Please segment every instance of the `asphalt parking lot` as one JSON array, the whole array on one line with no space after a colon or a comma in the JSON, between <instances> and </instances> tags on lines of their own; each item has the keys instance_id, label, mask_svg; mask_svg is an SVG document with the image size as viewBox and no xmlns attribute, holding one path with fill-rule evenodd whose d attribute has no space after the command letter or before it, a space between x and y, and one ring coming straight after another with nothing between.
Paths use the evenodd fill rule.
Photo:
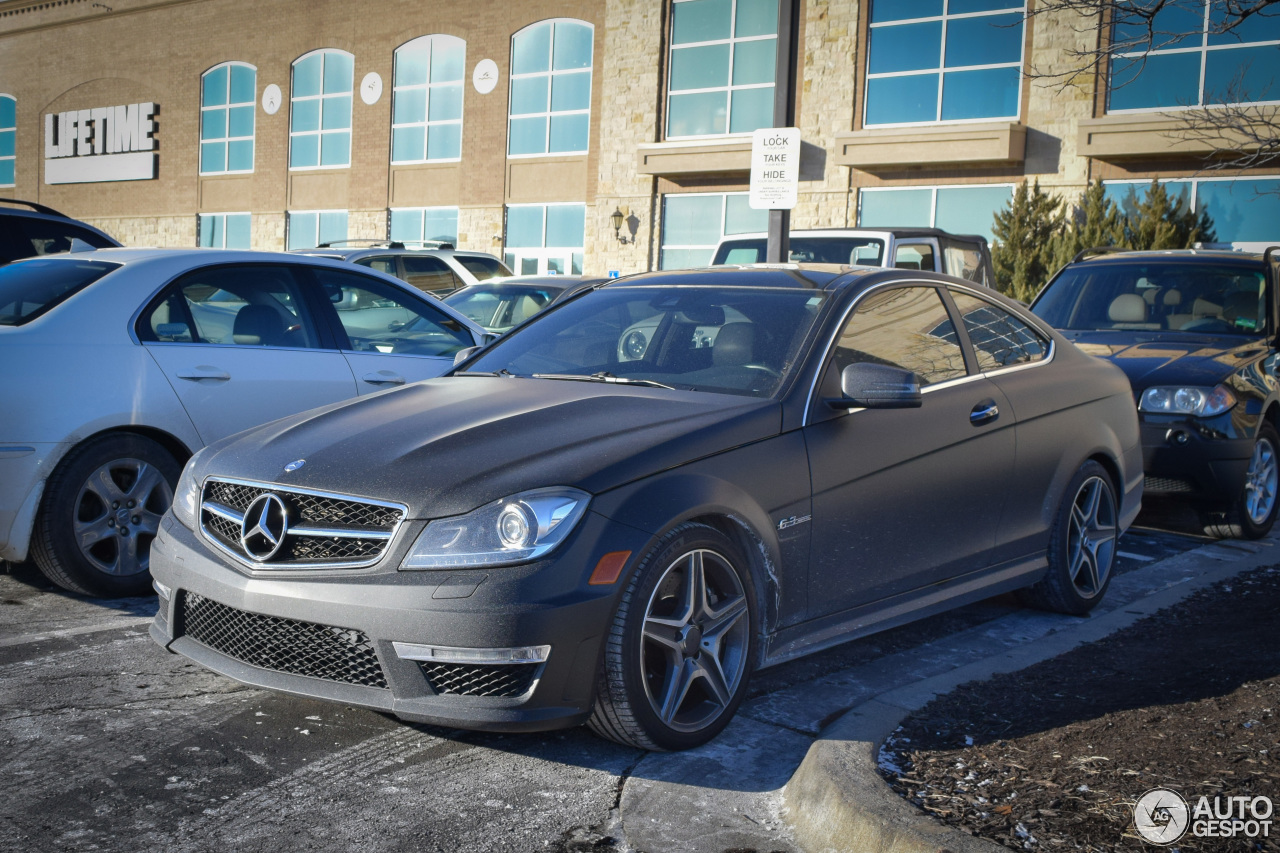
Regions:
<instances>
[{"instance_id":1,"label":"asphalt parking lot","mask_svg":"<svg viewBox=\"0 0 1280 853\"><path fill-rule=\"evenodd\" d=\"M927 670L952 668L965 659L972 638L1014 643L1030 623L1011 596L1000 597L758 673L736 722L709 746L683 754L651 755L597 739L582 729L536 735L478 734L408 725L377 713L247 688L158 649L146 633L155 598L94 601L61 592L28 567L11 567L0 579L0 782L11 794L0 808L0 850L236 850L515 851L799 851L782 816L781 789L817 734L861 698L866 673L909 655ZM1121 541L1120 575L1205 543L1179 514L1156 512Z\"/></svg>"}]
</instances>

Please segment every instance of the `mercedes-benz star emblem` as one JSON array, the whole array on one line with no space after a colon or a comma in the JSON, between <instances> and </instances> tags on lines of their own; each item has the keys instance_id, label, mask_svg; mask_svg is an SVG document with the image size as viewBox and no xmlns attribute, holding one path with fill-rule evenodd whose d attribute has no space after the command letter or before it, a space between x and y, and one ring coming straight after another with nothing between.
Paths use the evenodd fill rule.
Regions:
<instances>
[{"instance_id":1,"label":"mercedes-benz star emblem","mask_svg":"<svg viewBox=\"0 0 1280 853\"><path fill-rule=\"evenodd\" d=\"M246 509L241 526L240 544L248 556L259 562L268 561L280 551L288 532L288 521L286 507L280 497L273 493L267 492L256 498Z\"/></svg>"},{"instance_id":2,"label":"mercedes-benz star emblem","mask_svg":"<svg viewBox=\"0 0 1280 853\"><path fill-rule=\"evenodd\" d=\"M299 469L306 464L306 459L298 459L286 465L283 470L287 473L290 473Z\"/></svg>"}]
</instances>

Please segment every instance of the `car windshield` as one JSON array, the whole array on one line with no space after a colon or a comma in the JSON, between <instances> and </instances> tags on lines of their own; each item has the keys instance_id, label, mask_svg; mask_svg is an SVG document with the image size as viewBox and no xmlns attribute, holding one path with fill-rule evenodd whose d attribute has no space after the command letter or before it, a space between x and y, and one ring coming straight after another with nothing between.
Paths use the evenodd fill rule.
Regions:
<instances>
[{"instance_id":1,"label":"car windshield","mask_svg":"<svg viewBox=\"0 0 1280 853\"><path fill-rule=\"evenodd\" d=\"M1258 335L1268 330L1267 289L1263 273L1236 266L1156 262L1082 264L1066 269L1044 289L1033 305L1031 310L1055 328L1064 330L1179 331L1212 334Z\"/></svg>"},{"instance_id":2,"label":"car windshield","mask_svg":"<svg viewBox=\"0 0 1280 853\"><path fill-rule=\"evenodd\" d=\"M458 255L454 254L454 258L459 263L479 281L496 278L509 277L513 276L512 271L496 258L488 258L480 256Z\"/></svg>"},{"instance_id":3,"label":"car windshield","mask_svg":"<svg viewBox=\"0 0 1280 853\"><path fill-rule=\"evenodd\" d=\"M121 265L112 263L60 259L32 259L0 267L0 325L17 326L34 319Z\"/></svg>"},{"instance_id":4,"label":"car windshield","mask_svg":"<svg viewBox=\"0 0 1280 853\"><path fill-rule=\"evenodd\" d=\"M534 315L551 303L559 293L558 289L543 287L493 286L475 285L450 295L445 302L470 319L488 329L509 328Z\"/></svg>"},{"instance_id":5,"label":"car windshield","mask_svg":"<svg viewBox=\"0 0 1280 853\"><path fill-rule=\"evenodd\" d=\"M884 246L882 241L860 236L799 237L794 235L790 240L790 262L831 263L844 265L881 266ZM727 240L721 243L712 264L743 264L764 263L767 258L767 241L763 238L746 238L737 240Z\"/></svg>"},{"instance_id":6,"label":"car windshield","mask_svg":"<svg viewBox=\"0 0 1280 853\"><path fill-rule=\"evenodd\" d=\"M762 397L774 395L792 370L826 295L809 290L762 287L614 287L601 289L571 301L513 332L469 364L464 373L489 373L561 379L643 384Z\"/></svg>"}]
</instances>

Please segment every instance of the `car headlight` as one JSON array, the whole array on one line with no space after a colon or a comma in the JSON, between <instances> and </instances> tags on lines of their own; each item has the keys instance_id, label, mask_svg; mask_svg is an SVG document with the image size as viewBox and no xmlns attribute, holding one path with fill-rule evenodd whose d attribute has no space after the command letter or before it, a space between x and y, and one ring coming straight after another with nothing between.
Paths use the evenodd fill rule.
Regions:
<instances>
[{"instance_id":1,"label":"car headlight","mask_svg":"<svg viewBox=\"0 0 1280 853\"><path fill-rule=\"evenodd\" d=\"M408 569L432 569L510 565L539 558L550 552L566 538L584 514L590 496L582 491L566 487L551 487L528 491L485 505L465 515L431 521L419 536L402 567Z\"/></svg>"},{"instance_id":2,"label":"car headlight","mask_svg":"<svg viewBox=\"0 0 1280 853\"><path fill-rule=\"evenodd\" d=\"M1212 388L1194 387L1159 386L1148 388L1141 396L1138 409L1144 412L1166 414L1185 414L1200 417L1207 417L1219 415L1231 409L1237 401L1233 393L1222 384Z\"/></svg>"},{"instance_id":3,"label":"car headlight","mask_svg":"<svg viewBox=\"0 0 1280 853\"><path fill-rule=\"evenodd\" d=\"M196 529L198 520L198 511L200 496L200 486L193 473L197 462L198 454L188 461L182 472L175 490L172 508L175 518L189 529Z\"/></svg>"}]
</instances>

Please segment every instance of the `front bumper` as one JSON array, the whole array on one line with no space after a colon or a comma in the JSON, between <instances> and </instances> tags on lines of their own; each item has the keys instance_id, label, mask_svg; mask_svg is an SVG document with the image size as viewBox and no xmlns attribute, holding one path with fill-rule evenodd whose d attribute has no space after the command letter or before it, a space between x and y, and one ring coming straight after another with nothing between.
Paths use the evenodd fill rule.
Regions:
<instances>
[{"instance_id":1,"label":"front bumper","mask_svg":"<svg viewBox=\"0 0 1280 853\"><path fill-rule=\"evenodd\" d=\"M1251 430L1233 422L1230 414L1208 419L1143 414L1140 419L1144 454L1145 492L1150 495L1160 494L1183 498L1206 504L1233 503L1241 494L1254 446L1256 425Z\"/></svg>"},{"instance_id":2,"label":"front bumper","mask_svg":"<svg viewBox=\"0 0 1280 853\"><path fill-rule=\"evenodd\" d=\"M409 529L379 565L367 570L301 572L247 570L216 554L198 535L167 514L150 553L152 577L165 589L150 633L159 645L246 684L384 711L408 721L479 730L536 731L577 725L589 716L597 665L628 572L615 585L593 586L586 583L600 556L616 550L642 554L649 535L588 512L573 535L549 559L521 566L447 571L395 571L403 553L418 531ZM450 664L442 667L414 659L426 647L478 650L522 648L548 646L545 662L511 664L524 670Z\"/></svg>"}]
</instances>

